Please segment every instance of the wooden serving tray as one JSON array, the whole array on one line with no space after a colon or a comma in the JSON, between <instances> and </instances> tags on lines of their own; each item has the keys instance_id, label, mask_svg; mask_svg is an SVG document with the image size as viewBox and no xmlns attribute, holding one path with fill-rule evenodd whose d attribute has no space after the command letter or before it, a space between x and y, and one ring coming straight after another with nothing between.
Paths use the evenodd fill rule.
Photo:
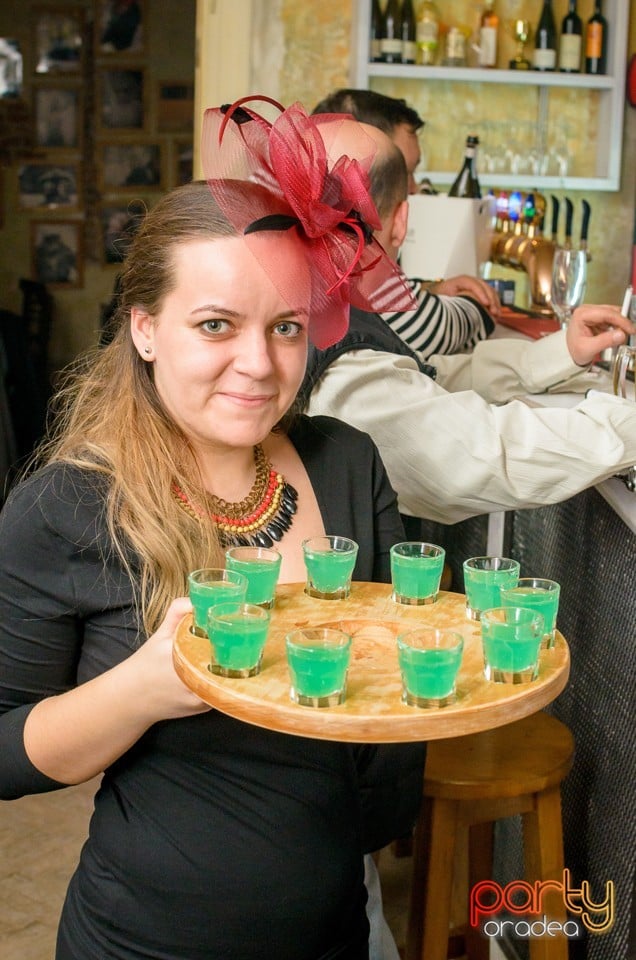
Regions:
<instances>
[{"instance_id":1,"label":"wooden serving tray","mask_svg":"<svg viewBox=\"0 0 636 960\"><path fill-rule=\"evenodd\" d=\"M183 619L174 638L173 657L177 674L200 698L225 714L266 729L320 739L359 742L407 742L463 735L506 724L538 711L554 699L565 687L569 672L569 649L558 630L554 648L542 651L538 680L516 685L490 682L484 679L480 624L466 619L464 595L442 591L434 604L416 607L393 603L389 584L355 582L348 600L331 601L312 598L304 594L304 584L286 584L278 587L260 673L256 677L237 679L220 677L209 672L210 642L190 633L191 615ZM335 707L319 708L300 706L290 700L284 636L293 629L305 625L338 626L354 635L345 702ZM403 704L396 648L396 634L419 625L452 628L463 635L465 643L463 658L458 678L456 703L442 708L424 709Z\"/></svg>"}]
</instances>

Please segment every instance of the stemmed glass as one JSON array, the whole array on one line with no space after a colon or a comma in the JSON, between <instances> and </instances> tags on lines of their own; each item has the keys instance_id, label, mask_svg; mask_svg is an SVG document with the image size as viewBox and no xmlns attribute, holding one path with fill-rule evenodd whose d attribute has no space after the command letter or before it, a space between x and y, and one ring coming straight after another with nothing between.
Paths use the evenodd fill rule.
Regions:
<instances>
[{"instance_id":1,"label":"stemmed glass","mask_svg":"<svg viewBox=\"0 0 636 960\"><path fill-rule=\"evenodd\" d=\"M587 258L585 250L558 248L554 254L552 274L551 293L552 307L559 320L562 329L566 328L574 309L582 303L585 292L587 275Z\"/></svg>"}]
</instances>

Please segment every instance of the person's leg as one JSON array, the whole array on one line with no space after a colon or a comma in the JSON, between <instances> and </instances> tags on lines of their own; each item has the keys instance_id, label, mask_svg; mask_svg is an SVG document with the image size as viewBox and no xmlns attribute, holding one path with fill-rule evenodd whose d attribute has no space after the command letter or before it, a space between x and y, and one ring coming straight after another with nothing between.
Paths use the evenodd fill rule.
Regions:
<instances>
[{"instance_id":1,"label":"person's leg","mask_svg":"<svg viewBox=\"0 0 636 960\"><path fill-rule=\"evenodd\" d=\"M369 942L369 960L400 960L396 943L384 916L379 874L372 854L368 854L364 856L365 874L365 883L368 894L366 910L370 927Z\"/></svg>"}]
</instances>

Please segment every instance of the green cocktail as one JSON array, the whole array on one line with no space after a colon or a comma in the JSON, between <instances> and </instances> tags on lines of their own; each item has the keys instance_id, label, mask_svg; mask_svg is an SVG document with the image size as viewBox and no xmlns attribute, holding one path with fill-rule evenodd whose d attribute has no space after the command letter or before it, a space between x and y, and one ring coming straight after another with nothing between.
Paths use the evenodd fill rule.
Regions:
<instances>
[{"instance_id":1,"label":"green cocktail","mask_svg":"<svg viewBox=\"0 0 636 960\"><path fill-rule=\"evenodd\" d=\"M346 678L350 659L351 637L342 631L329 628L305 628L291 632L286 639L287 659L291 682L290 695L292 700L302 705L320 707L333 706L343 702L346 694Z\"/></svg>"},{"instance_id":2,"label":"green cocktail","mask_svg":"<svg viewBox=\"0 0 636 960\"><path fill-rule=\"evenodd\" d=\"M276 549L259 547L242 546L230 548L226 552L227 568L243 574L248 580L247 592L245 598L246 602L260 605L266 608L271 608L274 604L275 593L281 566L281 555Z\"/></svg>"},{"instance_id":3,"label":"green cocktail","mask_svg":"<svg viewBox=\"0 0 636 960\"><path fill-rule=\"evenodd\" d=\"M399 603L419 605L432 603L436 600L443 571L445 556L445 550L437 545L416 541L396 544L391 549L391 570L393 589L392 599Z\"/></svg>"},{"instance_id":4,"label":"green cocktail","mask_svg":"<svg viewBox=\"0 0 636 960\"><path fill-rule=\"evenodd\" d=\"M517 606L493 608L483 612L481 618L481 630L486 678L495 682L517 683L531 681L537 679L539 668L539 655L544 629L544 620L542 614L534 610Z\"/></svg>"},{"instance_id":5,"label":"green cocktail","mask_svg":"<svg viewBox=\"0 0 636 960\"><path fill-rule=\"evenodd\" d=\"M455 632L432 628L420 628L408 632L399 636L397 642L398 656L403 688L402 699L408 704L421 707L438 707L445 706L455 701L456 695L456 680L463 653L463 638Z\"/></svg>"},{"instance_id":6,"label":"green cocktail","mask_svg":"<svg viewBox=\"0 0 636 960\"><path fill-rule=\"evenodd\" d=\"M320 536L303 541L303 551L307 577L306 591L308 595L324 599L343 599L349 596L352 574L354 569L358 551L358 545L350 539L337 536Z\"/></svg>"},{"instance_id":7,"label":"green cocktail","mask_svg":"<svg viewBox=\"0 0 636 960\"><path fill-rule=\"evenodd\" d=\"M560 586L556 581L539 578L521 578L516 587L501 591L501 602L504 607L514 606L530 608L538 611L544 616L544 631L542 646L549 649L554 645L556 636L556 622L560 593Z\"/></svg>"},{"instance_id":8,"label":"green cocktail","mask_svg":"<svg viewBox=\"0 0 636 960\"><path fill-rule=\"evenodd\" d=\"M192 631L199 636L207 636L208 611L214 606L231 601L242 602L245 597L248 583L246 578L241 574L221 568L206 568L192 572L188 578L189 596L193 606L193 624Z\"/></svg>"},{"instance_id":9,"label":"green cocktail","mask_svg":"<svg viewBox=\"0 0 636 960\"><path fill-rule=\"evenodd\" d=\"M482 611L501 606L501 590L516 586L519 578L520 566L518 562L510 558L496 557L477 557L466 560L463 565L467 615L470 619L479 620Z\"/></svg>"},{"instance_id":10,"label":"green cocktail","mask_svg":"<svg viewBox=\"0 0 636 960\"><path fill-rule=\"evenodd\" d=\"M262 608L252 604L242 603L225 603L211 608L208 614L208 633L212 649L213 656L210 668L212 673L230 677L247 677L255 675L259 672L270 621L269 613Z\"/></svg>"}]
</instances>

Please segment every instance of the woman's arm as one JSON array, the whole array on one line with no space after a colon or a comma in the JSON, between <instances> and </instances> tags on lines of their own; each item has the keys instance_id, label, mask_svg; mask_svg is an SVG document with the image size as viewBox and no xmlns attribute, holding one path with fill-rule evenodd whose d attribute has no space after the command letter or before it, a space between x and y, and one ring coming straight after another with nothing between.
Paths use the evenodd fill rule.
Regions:
<instances>
[{"instance_id":1,"label":"woman's arm","mask_svg":"<svg viewBox=\"0 0 636 960\"><path fill-rule=\"evenodd\" d=\"M191 607L185 598L174 606L159 631L140 647L130 581L105 537L100 511L103 501L97 480L60 467L35 476L13 492L0 516L0 798L9 799L90 778L127 749L155 720L208 709L180 683L172 667L170 641L172 627Z\"/></svg>"},{"instance_id":2,"label":"woman's arm","mask_svg":"<svg viewBox=\"0 0 636 960\"><path fill-rule=\"evenodd\" d=\"M209 707L187 689L178 677L172 665L172 640L180 620L192 610L188 598L180 598L173 602L159 630L130 657L111 669L74 689L39 702L28 715L24 729L24 743L27 755L36 768L52 779L65 784L83 782L101 772L130 748L153 723L207 711Z\"/></svg>"}]
</instances>

